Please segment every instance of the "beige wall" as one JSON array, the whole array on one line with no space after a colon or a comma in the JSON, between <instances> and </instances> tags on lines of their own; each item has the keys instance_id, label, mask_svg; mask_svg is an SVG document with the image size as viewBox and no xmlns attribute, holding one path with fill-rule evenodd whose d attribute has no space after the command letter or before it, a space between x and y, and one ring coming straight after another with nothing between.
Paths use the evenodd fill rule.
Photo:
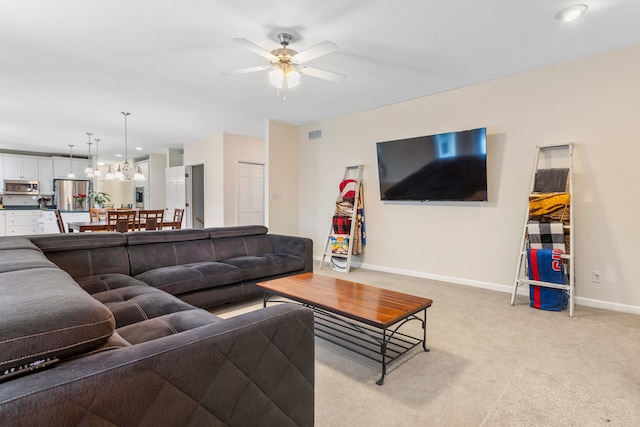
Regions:
<instances>
[{"instance_id":1,"label":"beige wall","mask_svg":"<svg viewBox=\"0 0 640 427\"><path fill-rule=\"evenodd\" d=\"M300 158L299 127L274 121L268 121L267 126L267 133L266 148L268 157L266 169L266 177L267 198L265 208L267 213L266 218L266 223L271 233L298 235L299 231L299 196ZM304 170L305 177L308 171Z\"/></svg>"},{"instance_id":2,"label":"beige wall","mask_svg":"<svg viewBox=\"0 0 640 427\"><path fill-rule=\"evenodd\" d=\"M166 201L165 197L166 193L166 182L165 171L167 167L167 156L163 154L151 153L149 155L149 174L146 178L148 182L148 186L150 193L150 209L166 209ZM168 213L167 214L172 215L173 213Z\"/></svg>"},{"instance_id":3,"label":"beige wall","mask_svg":"<svg viewBox=\"0 0 640 427\"><path fill-rule=\"evenodd\" d=\"M265 154L264 141L261 139L226 133L214 135L191 143L184 144L184 161L186 166L204 164L205 222L206 227L226 226L235 225L236 209L236 164L240 161L264 163Z\"/></svg>"},{"instance_id":4,"label":"beige wall","mask_svg":"<svg viewBox=\"0 0 640 427\"><path fill-rule=\"evenodd\" d=\"M238 162L265 163L265 143L263 139L255 138L233 134L225 133L224 136L224 226L231 226L236 225L236 203L237 195L236 191L237 177L237 166Z\"/></svg>"},{"instance_id":5,"label":"beige wall","mask_svg":"<svg viewBox=\"0 0 640 427\"><path fill-rule=\"evenodd\" d=\"M640 205L632 187L640 181L640 156L638 103L640 99L640 46L583 60L546 68L452 91L303 126L299 129L300 173L299 234L313 238L315 255L320 256L328 231L340 180L347 165L365 163L364 184L367 246L360 260L366 267L509 291L513 285L536 145L575 142L574 169L575 244L577 303L640 313L640 270L634 268L640 257L638 210ZM486 126L488 133L489 203L382 203L379 196L375 142L467 129ZM290 147L270 146L270 167L279 171L290 159L289 152L277 161L274 154ZM288 218L284 210L271 208L272 223L280 224ZM592 269L603 271L603 284L591 284ZM323 138L309 141L307 132L322 129ZM271 172L271 180L280 183L286 174Z\"/></svg>"},{"instance_id":6,"label":"beige wall","mask_svg":"<svg viewBox=\"0 0 640 427\"><path fill-rule=\"evenodd\" d=\"M204 219L206 227L224 226L224 141L223 134L218 134L192 142L184 144L184 166L204 164L204 180L205 198Z\"/></svg>"}]
</instances>

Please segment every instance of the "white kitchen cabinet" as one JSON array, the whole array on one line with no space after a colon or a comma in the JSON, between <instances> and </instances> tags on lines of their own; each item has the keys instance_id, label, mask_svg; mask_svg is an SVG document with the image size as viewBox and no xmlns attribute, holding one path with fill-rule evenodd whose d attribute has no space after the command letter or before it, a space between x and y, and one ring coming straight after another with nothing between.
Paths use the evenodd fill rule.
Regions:
<instances>
[{"instance_id":1,"label":"white kitchen cabinet","mask_svg":"<svg viewBox=\"0 0 640 427\"><path fill-rule=\"evenodd\" d=\"M24 235L39 234L39 222L41 215L41 210L5 210L5 236Z\"/></svg>"},{"instance_id":2,"label":"white kitchen cabinet","mask_svg":"<svg viewBox=\"0 0 640 427\"><path fill-rule=\"evenodd\" d=\"M53 157L53 177L56 179L67 179L70 171L72 170L75 175L75 179L88 179L83 170L87 167L88 163L87 159L77 158L74 157L73 161L73 165L71 165L71 159L67 158Z\"/></svg>"},{"instance_id":3,"label":"white kitchen cabinet","mask_svg":"<svg viewBox=\"0 0 640 427\"><path fill-rule=\"evenodd\" d=\"M6 219L5 211L4 210L0 210L0 236L4 236L5 235Z\"/></svg>"},{"instance_id":4,"label":"white kitchen cabinet","mask_svg":"<svg viewBox=\"0 0 640 427\"><path fill-rule=\"evenodd\" d=\"M39 191L41 195L53 195L53 164L52 159L48 159L38 159L38 169Z\"/></svg>"},{"instance_id":5,"label":"white kitchen cabinet","mask_svg":"<svg viewBox=\"0 0 640 427\"><path fill-rule=\"evenodd\" d=\"M38 160L36 157L22 156L13 156L5 155L3 160L4 170L3 174L5 179L34 180L38 180Z\"/></svg>"},{"instance_id":6,"label":"white kitchen cabinet","mask_svg":"<svg viewBox=\"0 0 640 427\"><path fill-rule=\"evenodd\" d=\"M42 217L40 220L40 233L51 234L59 233L54 210L44 210L42 213ZM68 222L89 222L89 212L61 212L61 214L65 228L68 232Z\"/></svg>"}]
</instances>

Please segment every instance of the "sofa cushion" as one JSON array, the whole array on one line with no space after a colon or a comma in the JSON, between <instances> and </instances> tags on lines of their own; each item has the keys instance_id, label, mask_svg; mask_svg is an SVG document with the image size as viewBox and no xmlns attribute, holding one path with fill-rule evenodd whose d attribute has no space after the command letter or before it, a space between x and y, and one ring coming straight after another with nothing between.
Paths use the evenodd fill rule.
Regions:
<instances>
[{"instance_id":1,"label":"sofa cushion","mask_svg":"<svg viewBox=\"0 0 640 427\"><path fill-rule=\"evenodd\" d=\"M97 300L104 304L113 314L118 328L134 323L176 312L194 309L192 306L173 296L145 284L123 287L106 291L95 293L91 296Z\"/></svg>"},{"instance_id":2,"label":"sofa cushion","mask_svg":"<svg viewBox=\"0 0 640 427\"><path fill-rule=\"evenodd\" d=\"M222 319L202 309L192 309L190 310L177 312L132 324L118 329L117 331L124 340L131 344L137 344L179 333L188 330L201 326L222 321Z\"/></svg>"},{"instance_id":3,"label":"sofa cushion","mask_svg":"<svg viewBox=\"0 0 640 427\"><path fill-rule=\"evenodd\" d=\"M84 277L102 274L117 273L128 275L130 273L127 249L123 246L116 247L100 247L88 249L81 249L77 250L45 252L46 256L59 267L68 273L74 278Z\"/></svg>"},{"instance_id":4,"label":"sofa cushion","mask_svg":"<svg viewBox=\"0 0 640 427\"><path fill-rule=\"evenodd\" d=\"M202 289L226 285L241 282L243 278L243 273L238 267L224 263L216 262L198 262L159 268L148 270L134 277L156 288L174 295L177 295Z\"/></svg>"},{"instance_id":5,"label":"sofa cushion","mask_svg":"<svg viewBox=\"0 0 640 427\"><path fill-rule=\"evenodd\" d=\"M0 293L3 303L0 318L0 372L48 358L65 358L86 352L98 347L110 337L114 331L115 323L113 315L105 306L94 299L79 287L68 274L56 268L38 268L33 269L0 273Z\"/></svg>"},{"instance_id":6,"label":"sofa cushion","mask_svg":"<svg viewBox=\"0 0 640 427\"><path fill-rule=\"evenodd\" d=\"M102 274L91 276L76 278L76 282L88 293L91 294L131 286L146 285L145 283L130 276L118 273L114 273L110 274Z\"/></svg>"},{"instance_id":7,"label":"sofa cushion","mask_svg":"<svg viewBox=\"0 0 640 427\"><path fill-rule=\"evenodd\" d=\"M223 262L236 266L242 270L243 280L248 280L267 277L294 271L304 268L304 260L297 256L285 254L266 254L259 256L253 256L237 257L224 260Z\"/></svg>"},{"instance_id":8,"label":"sofa cushion","mask_svg":"<svg viewBox=\"0 0 640 427\"><path fill-rule=\"evenodd\" d=\"M142 245L128 246L131 274L134 276L147 271L159 268L198 262L207 262L216 261L213 242L209 239L201 240L166 242ZM156 233L156 231L148 233Z\"/></svg>"}]
</instances>

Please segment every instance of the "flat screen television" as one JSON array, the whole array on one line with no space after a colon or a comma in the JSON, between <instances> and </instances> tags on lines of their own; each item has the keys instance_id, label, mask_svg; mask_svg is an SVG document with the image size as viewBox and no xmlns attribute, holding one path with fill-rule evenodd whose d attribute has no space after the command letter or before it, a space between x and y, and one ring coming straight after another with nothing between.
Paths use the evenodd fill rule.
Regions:
<instances>
[{"instance_id":1,"label":"flat screen television","mask_svg":"<svg viewBox=\"0 0 640 427\"><path fill-rule=\"evenodd\" d=\"M486 128L474 129L377 143L378 168L381 199L385 201L487 201L486 132Z\"/></svg>"}]
</instances>

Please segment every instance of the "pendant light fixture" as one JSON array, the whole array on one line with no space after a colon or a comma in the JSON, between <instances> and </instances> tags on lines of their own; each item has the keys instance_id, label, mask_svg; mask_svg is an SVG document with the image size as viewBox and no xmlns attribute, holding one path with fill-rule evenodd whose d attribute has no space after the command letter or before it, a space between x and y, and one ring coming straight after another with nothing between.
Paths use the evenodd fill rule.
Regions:
<instances>
[{"instance_id":1,"label":"pendant light fixture","mask_svg":"<svg viewBox=\"0 0 640 427\"><path fill-rule=\"evenodd\" d=\"M121 168L121 165L118 165L118 168L114 175L114 178L117 180L123 181L124 179L124 175Z\"/></svg>"},{"instance_id":2,"label":"pendant light fixture","mask_svg":"<svg viewBox=\"0 0 640 427\"><path fill-rule=\"evenodd\" d=\"M133 178L134 181L146 181L146 179L144 175L140 166L141 165L138 165L136 171L136 172Z\"/></svg>"},{"instance_id":3,"label":"pendant light fixture","mask_svg":"<svg viewBox=\"0 0 640 427\"><path fill-rule=\"evenodd\" d=\"M131 114L128 112L120 112L123 114L125 123L125 160L122 166L121 174L122 174L121 180L130 181L134 178L134 171L132 165L128 161L128 142L127 121L127 117ZM116 176L117 178L120 171L120 165Z\"/></svg>"},{"instance_id":4,"label":"pendant light fixture","mask_svg":"<svg viewBox=\"0 0 640 427\"><path fill-rule=\"evenodd\" d=\"M104 180L116 180L115 175L111 165L109 165L108 168L108 170L105 176Z\"/></svg>"},{"instance_id":5,"label":"pendant light fixture","mask_svg":"<svg viewBox=\"0 0 640 427\"><path fill-rule=\"evenodd\" d=\"M100 165L99 158L99 143L100 139L94 139L96 146L96 167L94 171L93 170L93 175L96 177L100 177L101 175L101 173L99 169L99 163Z\"/></svg>"},{"instance_id":6,"label":"pendant light fixture","mask_svg":"<svg viewBox=\"0 0 640 427\"><path fill-rule=\"evenodd\" d=\"M91 144L92 146L91 139L92 133L87 132L88 138L89 138L88 147L88 164L84 171L85 175L89 178L93 178L94 176L92 165L91 150Z\"/></svg>"},{"instance_id":7,"label":"pendant light fixture","mask_svg":"<svg viewBox=\"0 0 640 427\"><path fill-rule=\"evenodd\" d=\"M73 172L73 159L72 150L74 146L75 145L70 144L68 145L70 148L70 170L67 176L68 179L75 179L76 177L74 173Z\"/></svg>"}]
</instances>

